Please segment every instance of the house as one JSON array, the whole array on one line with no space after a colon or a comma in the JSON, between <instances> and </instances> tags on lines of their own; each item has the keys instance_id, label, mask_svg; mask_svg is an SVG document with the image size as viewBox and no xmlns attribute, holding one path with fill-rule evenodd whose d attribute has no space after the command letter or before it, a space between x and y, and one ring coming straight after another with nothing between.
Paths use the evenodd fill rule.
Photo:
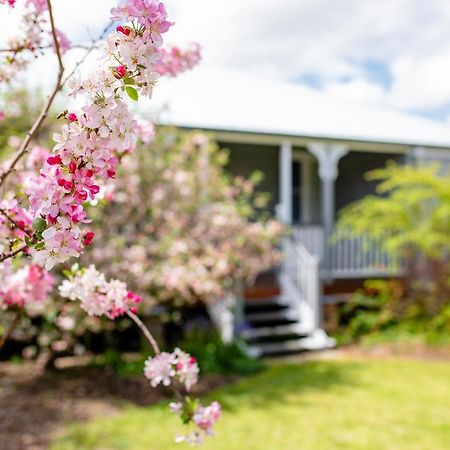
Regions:
<instances>
[{"instance_id":1,"label":"house","mask_svg":"<svg viewBox=\"0 0 450 450\"><path fill-rule=\"evenodd\" d=\"M368 277L385 277L398 275L402 265L382 252L379 243L361 239L344 238L336 243L329 239L334 233L336 215L342 207L374 191L374 185L363 180L366 171L383 166L388 160L418 162L428 159L437 159L450 165L450 125L428 119L375 106L363 105L331 97L306 86L270 81L232 71L216 71L199 68L177 79L161 82L154 99L161 122L191 129L209 130L221 145L230 150L229 170L234 174L248 175L256 169L266 174L260 190L272 193L271 210L285 223L293 227L293 236L284 242L285 262L275 281L269 278L257 289L247 291L247 298L242 311L244 322L251 325L241 333L256 343L266 353L303 348L323 348L334 344L320 327L324 300L332 301L333 285L357 283ZM218 307L213 315L220 324L229 322L225 310ZM370 250L361 252L363 245Z\"/></svg>"}]
</instances>

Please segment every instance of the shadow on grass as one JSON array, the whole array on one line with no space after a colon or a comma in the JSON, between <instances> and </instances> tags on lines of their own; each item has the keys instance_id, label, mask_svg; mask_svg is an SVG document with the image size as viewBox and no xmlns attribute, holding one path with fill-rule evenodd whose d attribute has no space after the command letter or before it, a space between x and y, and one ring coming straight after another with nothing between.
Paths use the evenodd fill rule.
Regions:
<instances>
[{"instance_id":1,"label":"shadow on grass","mask_svg":"<svg viewBox=\"0 0 450 450\"><path fill-rule=\"evenodd\" d=\"M269 407L274 404L289 403L291 397L296 396L298 401L296 394L316 390L325 391L340 386L344 388L353 387L358 384L358 373L361 368L361 364L348 362L344 364L334 361L317 361L298 364L280 364L272 365L259 374L246 378L231 386L214 391L209 397L219 400L225 410L233 411L241 405L257 407Z\"/></svg>"}]
</instances>

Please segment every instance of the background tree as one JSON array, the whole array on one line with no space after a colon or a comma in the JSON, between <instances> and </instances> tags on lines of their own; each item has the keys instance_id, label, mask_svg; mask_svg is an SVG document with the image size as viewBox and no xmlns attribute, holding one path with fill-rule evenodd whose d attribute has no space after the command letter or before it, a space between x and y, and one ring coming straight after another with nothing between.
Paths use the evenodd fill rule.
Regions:
<instances>
[{"instance_id":1,"label":"background tree","mask_svg":"<svg viewBox=\"0 0 450 450\"><path fill-rule=\"evenodd\" d=\"M342 211L338 224L340 229L350 231L353 236L367 236L379 239L384 250L402 262L404 270L403 279L404 290L394 286L390 289L382 288L383 303L391 312L384 316L386 320L402 317L433 317L445 309L450 301L450 176L437 164L415 167L410 165L400 166L390 162L387 167L367 173L367 179L379 181L376 195L368 196L350 205ZM392 292L391 299L396 301L386 301L388 291Z\"/></svg>"}]
</instances>

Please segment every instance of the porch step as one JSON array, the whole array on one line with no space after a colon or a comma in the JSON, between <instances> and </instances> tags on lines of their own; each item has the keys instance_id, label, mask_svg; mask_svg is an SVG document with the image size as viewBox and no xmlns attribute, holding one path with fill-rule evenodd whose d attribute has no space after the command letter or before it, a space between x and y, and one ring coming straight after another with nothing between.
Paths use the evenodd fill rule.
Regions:
<instances>
[{"instance_id":1,"label":"porch step","mask_svg":"<svg viewBox=\"0 0 450 450\"><path fill-rule=\"evenodd\" d=\"M335 345L335 340L328 337L324 331L319 329L310 334L310 335L293 340L289 340L278 342L264 342L253 345L253 351L258 353L263 356L266 355L274 355L306 350L319 350L333 348Z\"/></svg>"},{"instance_id":2,"label":"porch step","mask_svg":"<svg viewBox=\"0 0 450 450\"><path fill-rule=\"evenodd\" d=\"M255 312L259 310L268 310L281 309L290 306L290 302L288 298L284 296L272 296L249 300L245 300L244 307L245 312Z\"/></svg>"},{"instance_id":3,"label":"porch step","mask_svg":"<svg viewBox=\"0 0 450 450\"><path fill-rule=\"evenodd\" d=\"M252 323L258 323L274 321L274 322L285 321L295 321L299 320L298 313L290 308L285 308L272 311L262 311L249 313L245 315L246 321Z\"/></svg>"},{"instance_id":4,"label":"porch step","mask_svg":"<svg viewBox=\"0 0 450 450\"><path fill-rule=\"evenodd\" d=\"M305 335L311 331L304 326L298 322L289 324L274 326L269 326L249 329L242 331L242 336L246 339L255 339L276 336L288 337L291 335Z\"/></svg>"}]
</instances>

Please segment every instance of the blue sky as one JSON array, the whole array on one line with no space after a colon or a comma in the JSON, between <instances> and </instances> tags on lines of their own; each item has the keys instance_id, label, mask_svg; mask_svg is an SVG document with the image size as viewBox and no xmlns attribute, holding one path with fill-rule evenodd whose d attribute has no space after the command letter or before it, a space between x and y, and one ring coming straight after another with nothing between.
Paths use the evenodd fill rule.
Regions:
<instances>
[{"instance_id":1,"label":"blue sky","mask_svg":"<svg viewBox=\"0 0 450 450\"><path fill-rule=\"evenodd\" d=\"M204 57L203 64L209 67L222 67L241 70L264 77L306 84L332 96L367 104L373 104L416 113L446 122L450 116L450 0L227 0L167 0L168 11L177 24L167 37L169 42L179 43L197 41L203 46ZM54 0L57 21L74 41L85 41L88 35L87 29L94 35L104 26L109 10L116 2L112 0L80 0L73 2ZM47 64L42 64L39 69L42 80L46 79ZM13 30L13 21L7 20L6 31ZM68 62L77 60L78 54L68 56Z\"/></svg>"}]
</instances>

